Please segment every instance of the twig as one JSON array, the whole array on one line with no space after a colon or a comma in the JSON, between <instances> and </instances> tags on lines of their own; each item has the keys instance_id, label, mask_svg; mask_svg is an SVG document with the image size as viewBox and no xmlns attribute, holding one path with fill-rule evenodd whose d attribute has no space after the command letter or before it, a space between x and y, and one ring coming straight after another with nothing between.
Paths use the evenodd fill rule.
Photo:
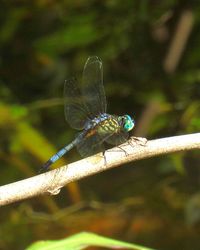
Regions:
<instances>
[{"instance_id":1,"label":"twig","mask_svg":"<svg viewBox=\"0 0 200 250\"><path fill-rule=\"evenodd\" d=\"M45 173L20 181L6 185L0 187L0 206L8 204L28 198L47 193L54 195L58 194L61 188L65 185L73 181L76 181L80 179L123 164L129 162L146 158L181 151L196 149L200 149L200 132L195 134L192 134L165 138L147 141L143 138L133 137L126 143L117 147L107 150L104 157L100 154L95 155Z\"/></svg>"},{"instance_id":2,"label":"twig","mask_svg":"<svg viewBox=\"0 0 200 250\"><path fill-rule=\"evenodd\" d=\"M189 10L185 10L182 14L178 23L177 27L175 31L175 34L171 42L168 53L165 59L164 64L164 68L167 73L173 73L175 70L180 60L187 43L189 37L191 33L194 23L194 16L193 12Z\"/></svg>"}]
</instances>

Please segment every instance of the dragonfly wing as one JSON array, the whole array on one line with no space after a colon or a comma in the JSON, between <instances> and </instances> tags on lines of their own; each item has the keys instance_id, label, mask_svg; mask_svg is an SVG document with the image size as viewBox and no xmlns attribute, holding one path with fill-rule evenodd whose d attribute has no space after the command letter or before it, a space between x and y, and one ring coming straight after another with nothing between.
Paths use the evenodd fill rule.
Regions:
<instances>
[{"instance_id":1,"label":"dragonfly wing","mask_svg":"<svg viewBox=\"0 0 200 250\"><path fill-rule=\"evenodd\" d=\"M64 109L65 117L67 121L70 125L71 127L79 130L83 129L84 126L87 119L87 108L83 101L82 95L78 87L77 80L74 78L70 79L65 81L64 90L64 103L65 101Z\"/></svg>"},{"instance_id":2,"label":"dragonfly wing","mask_svg":"<svg viewBox=\"0 0 200 250\"><path fill-rule=\"evenodd\" d=\"M103 67L102 62L97 56L93 56L88 58L85 64L83 72L83 77L82 81L81 90L85 103L86 107L87 105L88 110L92 116L92 118L95 116L99 115L101 113L106 113L106 108L107 104L106 103L106 98L103 83Z\"/></svg>"},{"instance_id":3,"label":"dragonfly wing","mask_svg":"<svg viewBox=\"0 0 200 250\"><path fill-rule=\"evenodd\" d=\"M119 132L121 133L116 133L107 138L106 141L108 143L116 146L121 144L127 141L129 136L130 135L126 132Z\"/></svg>"},{"instance_id":4,"label":"dragonfly wing","mask_svg":"<svg viewBox=\"0 0 200 250\"><path fill-rule=\"evenodd\" d=\"M98 134L93 134L93 135L83 138L77 146L77 149L81 156L83 157L87 157L100 152L104 152L105 150L103 143L106 139L106 137L103 137Z\"/></svg>"}]
</instances>

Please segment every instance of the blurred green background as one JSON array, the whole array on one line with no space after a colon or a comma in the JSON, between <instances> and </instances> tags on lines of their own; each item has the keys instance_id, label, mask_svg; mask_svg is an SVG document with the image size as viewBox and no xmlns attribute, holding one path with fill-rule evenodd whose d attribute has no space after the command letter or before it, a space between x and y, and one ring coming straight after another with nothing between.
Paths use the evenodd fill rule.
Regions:
<instances>
[{"instance_id":1,"label":"blurred green background","mask_svg":"<svg viewBox=\"0 0 200 250\"><path fill-rule=\"evenodd\" d=\"M107 0L67 0L56 1L50 0L37 0L35 1L1 1L0 16L0 154L1 161L0 174L0 184L3 185L36 175L38 170L46 160L59 149L73 139L77 132L71 129L64 119L62 97L64 80L76 75L80 80L85 60L92 55L97 55L102 59L104 67L104 82L108 104L108 112L112 114L132 114L136 122L136 128L132 134L150 139L197 132L200 130L200 6L197 1L184 1L172 0L168 1L132 0L121 1ZM0 249L23 249L36 240L49 239L59 239L83 231L89 231L162 250L200 250L200 159L198 150L162 156L132 163L85 179L63 188L60 194L54 197L42 196L0 208ZM81 159L76 150L72 150L54 166L58 166Z\"/></svg>"}]
</instances>

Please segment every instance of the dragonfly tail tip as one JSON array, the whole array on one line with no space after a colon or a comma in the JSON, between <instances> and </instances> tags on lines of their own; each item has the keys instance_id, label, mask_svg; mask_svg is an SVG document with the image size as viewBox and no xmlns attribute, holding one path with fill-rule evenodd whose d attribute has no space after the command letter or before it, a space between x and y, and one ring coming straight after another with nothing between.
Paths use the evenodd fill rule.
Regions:
<instances>
[{"instance_id":1,"label":"dragonfly tail tip","mask_svg":"<svg viewBox=\"0 0 200 250\"><path fill-rule=\"evenodd\" d=\"M39 174L44 172L48 171L50 166L53 162L50 160L48 160L40 169L38 172Z\"/></svg>"}]
</instances>

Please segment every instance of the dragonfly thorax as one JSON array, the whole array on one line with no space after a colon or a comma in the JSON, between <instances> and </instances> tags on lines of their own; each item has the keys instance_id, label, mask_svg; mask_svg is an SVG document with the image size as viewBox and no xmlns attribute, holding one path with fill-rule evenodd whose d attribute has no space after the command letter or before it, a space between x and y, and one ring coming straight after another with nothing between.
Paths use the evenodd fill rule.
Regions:
<instances>
[{"instance_id":1,"label":"dragonfly thorax","mask_svg":"<svg viewBox=\"0 0 200 250\"><path fill-rule=\"evenodd\" d=\"M111 118L111 115L104 113L102 114L101 114L97 117L95 117L91 120L87 121L84 128L86 130L93 129L98 126L101 125L103 124L101 123L105 123L103 122Z\"/></svg>"},{"instance_id":2,"label":"dragonfly thorax","mask_svg":"<svg viewBox=\"0 0 200 250\"><path fill-rule=\"evenodd\" d=\"M111 115L104 113L105 114L101 114L93 119L87 122L85 126L85 130L95 129L96 130L101 133L117 133L121 131L128 132L133 129L133 128L135 124L134 120L129 115L119 116Z\"/></svg>"}]
</instances>

